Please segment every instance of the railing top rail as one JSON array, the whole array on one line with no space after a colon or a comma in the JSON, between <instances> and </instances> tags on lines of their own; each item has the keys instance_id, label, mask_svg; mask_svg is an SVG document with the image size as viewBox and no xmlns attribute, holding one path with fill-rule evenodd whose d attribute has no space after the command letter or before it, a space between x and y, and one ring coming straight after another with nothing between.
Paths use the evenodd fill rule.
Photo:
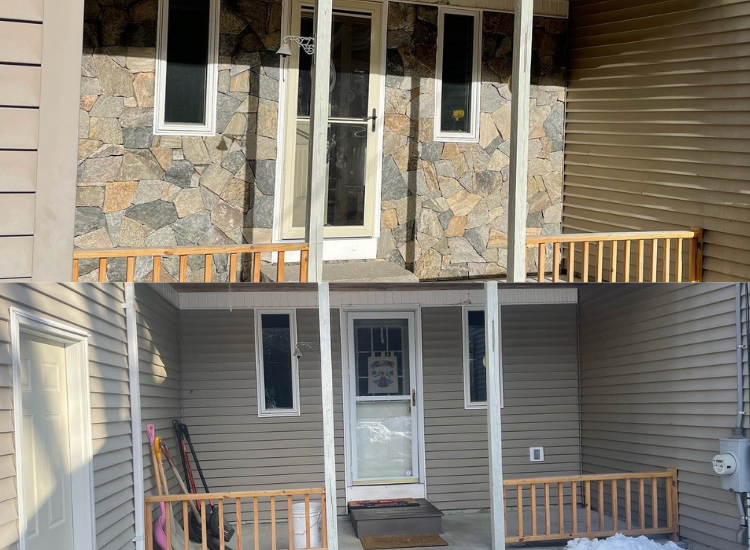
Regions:
<instances>
[{"instance_id":1,"label":"railing top rail","mask_svg":"<svg viewBox=\"0 0 750 550\"><path fill-rule=\"evenodd\" d=\"M310 246L306 243L278 243L274 244L254 244L219 246L176 247L166 248L129 248L86 250L74 250L73 259L88 259L136 257L172 256L218 254L294 251L308 251Z\"/></svg>"},{"instance_id":2,"label":"railing top rail","mask_svg":"<svg viewBox=\"0 0 750 550\"><path fill-rule=\"evenodd\" d=\"M617 232L603 233L585 233L550 235L528 236L526 240L527 245L531 245L551 243L599 242L643 240L662 239L675 239L682 238L689 239L695 237L696 233L691 230L680 230L678 231Z\"/></svg>"},{"instance_id":3,"label":"railing top rail","mask_svg":"<svg viewBox=\"0 0 750 550\"><path fill-rule=\"evenodd\" d=\"M561 476L554 476L531 478L506 479L502 482L504 486L512 486L534 484L592 481L621 480L632 479L671 478L677 474L674 470L664 470L666 471L650 472L622 473L600 474Z\"/></svg>"},{"instance_id":4,"label":"railing top rail","mask_svg":"<svg viewBox=\"0 0 750 550\"><path fill-rule=\"evenodd\" d=\"M195 500L215 500L226 499L275 497L298 496L318 494L325 494L325 489L321 488L308 488L304 489L273 490L255 491L214 492L210 493L183 494L165 495L155 495L145 494L145 503L172 502L177 502Z\"/></svg>"}]
</instances>

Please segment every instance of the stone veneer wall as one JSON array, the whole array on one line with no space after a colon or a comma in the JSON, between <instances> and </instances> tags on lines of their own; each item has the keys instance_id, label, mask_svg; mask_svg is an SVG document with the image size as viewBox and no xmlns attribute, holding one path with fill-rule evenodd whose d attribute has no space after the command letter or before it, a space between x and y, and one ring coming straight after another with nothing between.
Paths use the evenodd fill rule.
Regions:
<instances>
[{"instance_id":1,"label":"stone veneer wall","mask_svg":"<svg viewBox=\"0 0 750 550\"><path fill-rule=\"evenodd\" d=\"M507 263L507 216L511 93L507 84L512 70L513 14L484 11L483 17L481 115L479 144L433 142L438 7L391 2L388 11L386 93L381 232L378 255L413 270L422 279L449 278L503 274ZM563 177L563 137L567 42L567 20L536 17L534 21L529 159L529 211L527 226L532 234L556 234L561 232L561 201ZM529 258L529 269L535 269L535 258Z\"/></svg>"},{"instance_id":2,"label":"stone veneer wall","mask_svg":"<svg viewBox=\"0 0 750 550\"><path fill-rule=\"evenodd\" d=\"M165 247L182 245L218 245L248 242L271 242L279 84L278 56L281 19L281 1L247 0L221 0L219 70L217 108L217 135L210 137L153 136L154 76L158 0L88 0L86 4L82 72L79 141L79 167L75 246L81 248L144 247ZM227 280L227 255L214 256L214 280ZM174 257L163 262L162 281L178 277L178 260ZM189 261L188 280L203 280L203 263L195 256ZM98 279L98 267L95 262L81 262L82 281ZM151 260L142 259L136 263L136 280L150 278ZM123 277L124 261L110 260L108 270L110 278Z\"/></svg>"}]
</instances>

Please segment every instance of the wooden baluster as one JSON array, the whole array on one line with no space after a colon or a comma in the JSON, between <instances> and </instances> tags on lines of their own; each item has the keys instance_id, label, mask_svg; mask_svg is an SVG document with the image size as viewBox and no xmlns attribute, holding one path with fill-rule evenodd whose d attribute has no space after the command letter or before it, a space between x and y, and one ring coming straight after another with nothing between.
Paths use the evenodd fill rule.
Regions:
<instances>
[{"instance_id":1,"label":"wooden baluster","mask_svg":"<svg viewBox=\"0 0 750 550\"><path fill-rule=\"evenodd\" d=\"M261 253L256 251L253 255L253 271L252 282L260 282L261 276Z\"/></svg>"},{"instance_id":2,"label":"wooden baluster","mask_svg":"<svg viewBox=\"0 0 750 550\"><path fill-rule=\"evenodd\" d=\"M670 476L668 479L667 491L671 493L672 513L672 529L673 529L670 539L674 541L679 541L679 498L677 482L678 484L678 476L677 469L668 469Z\"/></svg>"},{"instance_id":3,"label":"wooden baluster","mask_svg":"<svg viewBox=\"0 0 750 550\"><path fill-rule=\"evenodd\" d=\"M229 259L229 282L231 283L237 281L237 253L231 253Z\"/></svg>"},{"instance_id":4,"label":"wooden baluster","mask_svg":"<svg viewBox=\"0 0 750 550\"><path fill-rule=\"evenodd\" d=\"M651 282L657 282L658 260L658 239L652 239L652 247L651 270Z\"/></svg>"},{"instance_id":5,"label":"wooden baluster","mask_svg":"<svg viewBox=\"0 0 750 550\"><path fill-rule=\"evenodd\" d=\"M651 489L652 493L651 497L652 501L652 528L656 529L659 527L658 510L658 482L656 477L652 477L651 484Z\"/></svg>"},{"instance_id":6,"label":"wooden baluster","mask_svg":"<svg viewBox=\"0 0 750 550\"><path fill-rule=\"evenodd\" d=\"M569 263L568 270L569 268L568 274L567 281L573 283L571 282L575 282L575 257L576 243L572 242L568 244L569 256Z\"/></svg>"},{"instance_id":7,"label":"wooden baluster","mask_svg":"<svg viewBox=\"0 0 750 550\"><path fill-rule=\"evenodd\" d=\"M545 282L546 255L546 243L538 243L538 282L542 283Z\"/></svg>"},{"instance_id":8,"label":"wooden baluster","mask_svg":"<svg viewBox=\"0 0 750 550\"><path fill-rule=\"evenodd\" d=\"M596 282L603 282L603 255L604 245L603 241L598 241L597 246L597 250L596 271L597 273L596 278Z\"/></svg>"},{"instance_id":9,"label":"wooden baluster","mask_svg":"<svg viewBox=\"0 0 750 550\"><path fill-rule=\"evenodd\" d=\"M564 533L564 498L563 483L558 481L558 521L559 533Z\"/></svg>"},{"instance_id":10,"label":"wooden baluster","mask_svg":"<svg viewBox=\"0 0 750 550\"><path fill-rule=\"evenodd\" d=\"M279 251L277 261L277 282L284 282L284 251Z\"/></svg>"},{"instance_id":11,"label":"wooden baluster","mask_svg":"<svg viewBox=\"0 0 750 550\"><path fill-rule=\"evenodd\" d=\"M321 493L321 512L322 534L322 542L324 548L328 548L327 535L326 505L326 497L325 493Z\"/></svg>"},{"instance_id":12,"label":"wooden baluster","mask_svg":"<svg viewBox=\"0 0 750 550\"><path fill-rule=\"evenodd\" d=\"M287 498L288 528L288 541L289 539L288 546L289 550L294 550L293 535L294 537L292 521L293 520L292 513L292 496L288 494Z\"/></svg>"},{"instance_id":13,"label":"wooden baluster","mask_svg":"<svg viewBox=\"0 0 750 550\"><path fill-rule=\"evenodd\" d=\"M590 242L586 241L583 246L582 269L582 282L588 282L589 272L590 248Z\"/></svg>"},{"instance_id":14,"label":"wooden baluster","mask_svg":"<svg viewBox=\"0 0 750 550\"><path fill-rule=\"evenodd\" d=\"M127 257L126 264L126 282L134 282L135 262L135 257L129 256L131 257Z\"/></svg>"},{"instance_id":15,"label":"wooden baluster","mask_svg":"<svg viewBox=\"0 0 750 550\"><path fill-rule=\"evenodd\" d=\"M618 248L619 244L616 240L611 242L610 251L611 255L610 260L610 265L609 282L617 282L617 266Z\"/></svg>"},{"instance_id":16,"label":"wooden baluster","mask_svg":"<svg viewBox=\"0 0 750 550\"><path fill-rule=\"evenodd\" d=\"M184 550L190 550L189 531L189 520L188 505L188 501L182 501L182 507L183 523L184 527L183 532L183 542Z\"/></svg>"},{"instance_id":17,"label":"wooden baluster","mask_svg":"<svg viewBox=\"0 0 750 550\"><path fill-rule=\"evenodd\" d=\"M518 536L522 538L524 533L523 510L523 490L521 484L516 485L517 493L517 516Z\"/></svg>"},{"instance_id":18,"label":"wooden baluster","mask_svg":"<svg viewBox=\"0 0 750 550\"><path fill-rule=\"evenodd\" d=\"M204 282L211 282L212 276L212 254L205 254L204 259Z\"/></svg>"},{"instance_id":19,"label":"wooden baluster","mask_svg":"<svg viewBox=\"0 0 750 550\"><path fill-rule=\"evenodd\" d=\"M107 278L107 258L99 258L99 271L98 282L106 282Z\"/></svg>"},{"instance_id":20,"label":"wooden baluster","mask_svg":"<svg viewBox=\"0 0 750 550\"><path fill-rule=\"evenodd\" d=\"M241 503L241 498L236 498L236 536L237 550L242 550L242 526Z\"/></svg>"},{"instance_id":21,"label":"wooden baluster","mask_svg":"<svg viewBox=\"0 0 750 550\"><path fill-rule=\"evenodd\" d=\"M553 246L553 253L552 278L553 282L560 282L560 243L554 241Z\"/></svg>"},{"instance_id":22,"label":"wooden baluster","mask_svg":"<svg viewBox=\"0 0 750 550\"><path fill-rule=\"evenodd\" d=\"M613 479L611 483L612 499L612 510L613 530L616 531L618 530L619 518L619 512L618 493L617 480Z\"/></svg>"},{"instance_id":23,"label":"wooden baluster","mask_svg":"<svg viewBox=\"0 0 750 550\"><path fill-rule=\"evenodd\" d=\"M678 238L676 246L676 282L682 282L683 274L683 238Z\"/></svg>"},{"instance_id":24,"label":"wooden baluster","mask_svg":"<svg viewBox=\"0 0 750 550\"><path fill-rule=\"evenodd\" d=\"M626 519L626 529L631 531L632 527L632 505L631 484L631 480L626 478L625 483L625 487Z\"/></svg>"},{"instance_id":25,"label":"wooden baluster","mask_svg":"<svg viewBox=\"0 0 750 550\"><path fill-rule=\"evenodd\" d=\"M152 527L153 523L152 515L151 502L146 502L144 507L145 519L144 521L146 534L145 535L146 539L145 544L146 550L153 550L153 531Z\"/></svg>"},{"instance_id":26,"label":"wooden baluster","mask_svg":"<svg viewBox=\"0 0 750 550\"><path fill-rule=\"evenodd\" d=\"M305 494L305 526L306 544L306 548L310 549L310 533L309 510L309 495Z\"/></svg>"},{"instance_id":27,"label":"wooden baluster","mask_svg":"<svg viewBox=\"0 0 750 550\"><path fill-rule=\"evenodd\" d=\"M72 282L78 282L79 272L79 260L74 258L73 262L72 275Z\"/></svg>"},{"instance_id":28,"label":"wooden baluster","mask_svg":"<svg viewBox=\"0 0 750 550\"><path fill-rule=\"evenodd\" d=\"M550 536L551 532L551 521L550 514L551 516L550 501L550 488L549 483L544 483L545 512L545 534ZM521 513L521 511L518 512Z\"/></svg>"},{"instance_id":29,"label":"wooden baluster","mask_svg":"<svg viewBox=\"0 0 750 550\"><path fill-rule=\"evenodd\" d=\"M276 539L277 535L276 530L276 507L275 496L270 496L271 518L271 546L272 550L277 550L277 543Z\"/></svg>"},{"instance_id":30,"label":"wooden baluster","mask_svg":"<svg viewBox=\"0 0 750 550\"><path fill-rule=\"evenodd\" d=\"M537 521L536 498L536 484L531 483L530 488L530 497L531 519L531 533L533 536L537 535Z\"/></svg>"},{"instance_id":31,"label":"wooden baluster","mask_svg":"<svg viewBox=\"0 0 750 550\"><path fill-rule=\"evenodd\" d=\"M639 240L638 245L638 251L637 272L638 282L644 282L644 254L645 244L644 240Z\"/></svg>"},{"instance_id":32,"label":"wooden baluster","mask_svg":"<svg viewBox=\"0 0 750 550\"><path fill-rule=\"evenodd\" d=\"M673 517L672 512L672 494L670 486L670 479L665 477L665 489L666 523L668 528L673 528L672 521Z\"/></svg>"},{"instance_id":33,"label":"wooden baluster","mask_svg":"<svg viewBox=\"0 0 750 550\"><path fill-rule=\"evenodd\" d=\"M255 550L260 550L259 535L259 522L258 501L258 497L253 497L253 513L254 535L254 546Z\"/></svg>"},{"instance_id":34,"label":"wooden baluster","mask_svg":"<svg viewBox=\"0 0 750 550\"><path fill-rule=\"evenodd\" d=\"M571 485L571 499L572 505L571 509L572 521L572 533L578 533L577 520L577 482L572 480Z\"/></svg>"},{"instance_id":35,"label":"wooden baluster","mask_svg":"<svg viewBox=\"0 0 750 550\"><path fill-rule=\"evenodd\" d=\"M153 261L152 282L160 282L161 274L161 264L162 260L161 256L153 256Z\"/></svg>"},{"instance_id":36,"label":"wooden baluster","mask_svg":"<svg viewBox=\"0 0 750 550\"><path fill-rule=\"evenodd\" d=\"M585 532L591 532L591 484L588 480L584 482L585 490Z\"/></svg>"},{"instance_id":37,"label":"wooden baluster","mask_svg":"<svg viewBox=\"0 0 750 550\"><path fill-rule=\"evenodd\" d=\"M601 479L598 483L598 521L599 519L598 528L599 531L604 531L605 500L604 499L604 483Z\"/></svg>"},{"instance_id":38,"label":"wooden baluster","mask_svg":"<svg viewBox=\"0 0 750 550\"><path fill-rule=\"evenodd\" d=\"M308 278L308 267L309 251L303 250L300 255L300 276L299 278L300 282L307 282Z\"/></svg>"},{"instance_id":39,"label":"wooden baluster","mask_svg":"<svg viewBox=\"0 0 750 550\"><path fill-rule=\"evenodd\" d=\"M644 479L639 477L639 526L641 530L645 528L645 494Z\"/></svg>"},{"instance_id":40,"label":"wooden baluster","mask_svg":"<svg viewBox=\"0 0 750 550\"><path fill-rule=\"evenodd\" d=\"M206 511L206 501L201 499L200 503L201 525L201 532L202 550L207 550L207 534ZM166 547L171 548L169 545Z\"/></svg>"},{"instance_id":41,"label":"wooden baluster","mask_svg":"<svg viewBox=\"0 0 750 550\"><path fill-rule=\"evenodd\" d=\"M664 269L663 278L663 282L670 282L671 262L671 239L668 238L664 240L664 257L663 261Z\"/></svg>"},{"instance_id":42,"label":"wooden baluster","mask_svg":"<svg viewBox=\"0 0 750 550\"><path fill-rule=\"evenodd\" d=\"M188 256L186 255L180 255L179 271L178 280L180 282L185 282L186 280Z\"/></svg>"},{"instance_id":43,"label":"wooden baluster","mask_svg":"<svg viewBox=\"0 0 750 550\"><path fill-rule=\"evenodd\" d=\"M695 259L695 282L702 282L703 270L703 244L704 232L702 228L691 228L695 235L696 248Z\"/></svg>"},{"instance_id":44,"label":"wooden baluster","mask_svg":"<svg viewBox=\"0 0 750 550\"><path fill-rule=\"evenodd\" d=\"M625 241L624 256L624 277L623 275L624 282L630 282L630 276L631 262L630 264L631 256L631 241L627 240L629 241Z\"/></svg>"},{"instance_id":45,"label":"wooden baluster","mask_svg":"<svg viewBox=\"0 0 750 550\"><path fill-rule=\"evenodd\" d=\"M217 499L218 507L218 521L219 529L222 530L222 535L218 537L219 539L219 544L220 550L225 550L225 543L223 533L224 517L223 498Z\"/></svg>"}]
</instances>

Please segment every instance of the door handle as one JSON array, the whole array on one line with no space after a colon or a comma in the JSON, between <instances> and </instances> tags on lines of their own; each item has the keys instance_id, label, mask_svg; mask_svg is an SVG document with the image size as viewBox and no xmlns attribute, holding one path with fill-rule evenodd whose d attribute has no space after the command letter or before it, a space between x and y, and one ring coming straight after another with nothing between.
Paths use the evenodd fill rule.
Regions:
<instances>
[{"instance_id":1,"label":"door handle","mask_svg":"<svg viewBox=\"0 0 750 550\"><path fill-rule=\"evenodd\" d=\"M370 116L364 117L364 121L372 120L372 131L375 131L376 129L377 112L376 108L372 108L372 115Z\"/></svg>"},{"instance_id":2,"label":"door handle","mask_svg":"<svg viewBox=\"0 0 750 550\"><path fill-rule=\"evenodd\" d=\"M416 406L416 390L412 388L411 395L412 406Z\"/></svg>"}]
</instances>

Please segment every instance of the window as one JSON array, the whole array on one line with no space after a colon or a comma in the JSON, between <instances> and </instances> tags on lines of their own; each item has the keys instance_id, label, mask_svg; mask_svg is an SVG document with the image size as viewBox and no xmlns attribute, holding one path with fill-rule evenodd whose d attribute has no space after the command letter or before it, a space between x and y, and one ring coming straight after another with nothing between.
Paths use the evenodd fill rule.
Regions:
<instances>
[{"instance_id":1,"label":"window","mask_svg":"<svg viewBox=\"0 0 750 550\"><path fill-rule=\"evenodd\" d=\"M159 10L159 32L157 53L154 133L176 135L212 135L215 131L216 92L217 86L219 0L161 0Z\"/></svg>"},{"instance_id":2,"label":"window","mask_svg":"<svg viewBox=\"0 0 750 550\"><path fill-rule=\"evenodd\" d=\"M479 101L481 70L480 62L481 50L481 37L480 12L454 9L441 9L439 17L436 101L436 118L435 141L461 141L466 142L479 141Z\"/></svg>"},{"instance_id":3,"label":"window","mask_svg":"<svg viewBox=\"0 0 750 550\"><path fill-rule=\"evenodd\" d=\"M256 314L256 355L259 416L282 416L299 415L299 388L297 358L294 353L296 334L293 311L288 310L282 311L258 310Z\"/></svg>"},{"instance_id":4,"label":"window","mask_svg":"<svg viewBox=\"0 0 750 550\"><path fill-rule=\"evenodd\" d=\"M485 339L485 310L465 308L464 313L464 384L465 408L486 408L487 398L486 369L485 356L486 352Z\"/></svg>"}]
</instances>

